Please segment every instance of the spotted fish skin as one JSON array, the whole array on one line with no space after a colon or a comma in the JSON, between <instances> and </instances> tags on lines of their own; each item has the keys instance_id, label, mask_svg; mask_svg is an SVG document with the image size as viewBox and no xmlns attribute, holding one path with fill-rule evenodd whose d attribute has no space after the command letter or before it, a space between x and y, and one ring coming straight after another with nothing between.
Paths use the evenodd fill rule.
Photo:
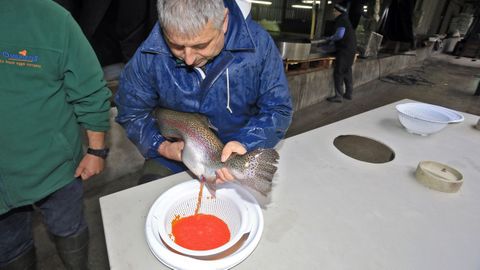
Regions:
<instances>
[{"instance_id":1,"label":"spotted fish skin","mask_svg":"<svg viewBox=\"0 0 480 270\"><path fill-rule=\"evenodd\" d=\"M273 177L277 169L276 165L280 156L275 149L257 149L242 155L232 154L225 163L221 163L221 155L224 145L211 129L207 118L199 114L191 113L179 112L162 108L157 108L155 113L160 131L163 136L168 139L184 140L184 148L182 152L182 160L186 167L200 179L204 176L210 189L215 190L216 170L226 167L237 181L256 190L265 195L271 191Z\"/></svg>"}]
</instances>

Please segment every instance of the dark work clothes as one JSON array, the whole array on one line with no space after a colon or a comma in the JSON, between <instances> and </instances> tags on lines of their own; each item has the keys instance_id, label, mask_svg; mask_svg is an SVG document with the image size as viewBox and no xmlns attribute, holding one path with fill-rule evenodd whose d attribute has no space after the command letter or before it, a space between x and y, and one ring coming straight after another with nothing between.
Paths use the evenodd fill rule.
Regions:
<instances>
[{"instance_id":1,"label":"dark work clothes","mask_svg":"<svg viewBox=\"0 0 480 270\"><path fill-rule=\"evenodd\" d=\"M78 234L88 229L83 213L83 189L82 180L76 178L74 181L34 204L38 210L42 213L44 221L50 233L56 236L65 237ZM0 215L0 269L14 269L7 267L9 263L28 251L34 246L32 231L32 217L34 213L34 208L30 205L16 208L4 214Z\"/></svg>"},{"instance_id":2,"label":"dark work clothes","mask_svg":"<svg viewBox=\"0 0 480 270\"><path fill-rule=\"evenodd\" d=\"M334 24L334 28L335 30L341 27L345 27L345 32L343 38L339 40L335 41L335 45L337 53L340 53L344 55L350 55L354 56L356 48L356 39L354 30L350 22L346 13L340 15L335 19Z\"/></svg>"},{"instance_id":3,"label":"dark work clothes","mask_svg":"<svg viewBox=\"0 0 480 270\"><path fill-rule=\"evenodd\" d=\"M335 95L342 96L343 92L343 83L345 83L345 93L347 96L351 96L353 88L352 71L352 67L356 50L356 40L355 31L352 26L348 18L348 14L345 13L338 16L335 20L335 29L338 29L340 27L345 27L345 32L343 38L339 40L335 41L336 55L334 70Z\"/></svg>"},{"instance_id":4,"label":"dark work clothes","mask_svg":"<svg viewBox=\"0 0 480 270\"><path fill-rule=\"evenodd\" d=\"M384 10L384 13L380 22L379 33L383 35L383 39L392 41L409 42L413 42L414 38L413 28L412 24L413 20L413 16L415 4L415 0L391 0Z\"/></svg>"},{"instance_id":5,"label":"dark work clothes","mask_svg":"<svg viewBox=\"0 0 480 270\"><path fill-rule=\"evenodd\" d=\"M68 10L73 16L81 27L83 31L93 48L102 66L106 66L112 64L120 62L127 62L133 55L140 44L146 39L157 19L156 0L142 0L138 1L122 0L54 0Z\"/></svg>"},{"instance_id":6,"label":"dark work clothes","mask_svg":"<svg viewBox=\"0 0 480 270\"><path fill-rule=\"evenodd\" d=\"M364 13L363 8L364 5L368 5L369 0L356 0L350 2L349 12L348 13L349 21L351 22L353 29L356 29L359 23L363 13Z\"/></svg>"},{"instance_id":7,"label":"dark work clothes","mask_svg":"<svg viewBox=\"0 0 480 270\"><path fill-rule=\"evenodd\" d=\"M335 91L335 95L341 97L343 94L343 83L345 83L345 95L350 97L352 96L353 88L352 69L351 65L345 65L339 64L338 57L337 59L334 68L334 79Z\"/></svg>"}]
</instances>

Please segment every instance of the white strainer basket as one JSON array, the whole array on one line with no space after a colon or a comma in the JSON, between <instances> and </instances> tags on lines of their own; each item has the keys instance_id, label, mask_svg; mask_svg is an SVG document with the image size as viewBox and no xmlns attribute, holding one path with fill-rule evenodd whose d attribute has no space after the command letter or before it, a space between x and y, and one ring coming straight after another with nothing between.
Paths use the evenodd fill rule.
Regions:
<instances>
[{"instance_id":1,"label":"white strainer basket","mask_svg":"<svg viewBox=\"0 0 480 270\"><path fill-rule=\"evenodd\" d=\"M156 217L159 221L159 234L164 243L176 251L186 255L197 257L208 256L220 253L228 249L238 242L244 234L250 232L250 226L248 208L238 189L232 188L236 185L230 185L230 188L221 188L217 190L215 199L204 186L201 205L198 213L215 215L226 223L230 231L230 240L225 244L217 248L209 250L191 250L183 247L175 243L172 234L172 221L177 216L184 217L189 216L194 214L196 208L200 184L198 180L193 180L178 185L168 190L159 197L159 209L163 209Z\"/></svg>"},{"instance_id":2,"label":"white strainer basket","mask_svg":"<svg viewBox=\"0 0 480 270\"><path fill-rule=\"evenodd\" d=\"M450 118L444 113L424 104L420 103L405 103L396 105L396 108L398 112L398 117L401 124L406 128L408 132L424 136L435 133L439 131L448 125Z\"/></svg>"}]
</instances>

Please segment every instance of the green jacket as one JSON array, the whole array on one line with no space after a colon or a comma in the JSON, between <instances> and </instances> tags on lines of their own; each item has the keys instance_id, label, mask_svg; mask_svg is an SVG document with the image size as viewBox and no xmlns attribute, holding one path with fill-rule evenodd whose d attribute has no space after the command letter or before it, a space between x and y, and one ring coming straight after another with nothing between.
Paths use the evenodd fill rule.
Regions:
<instances>
[{"instance_id":1,"label":"green jacket","mask_svg":"<svg viewBox=\"0 0 480 270\"><path fill-rule=\"evenodd\" d=\"M68 12L50 0L0 0L0 214L5 213L11 209L36 202L69 183L74 179L74 172L82 157L81 126L91 131L107 131L109 127L109 99L111 93L106 86L100 65L91 47L77 24Z\"/></svg>"}]
</instances>

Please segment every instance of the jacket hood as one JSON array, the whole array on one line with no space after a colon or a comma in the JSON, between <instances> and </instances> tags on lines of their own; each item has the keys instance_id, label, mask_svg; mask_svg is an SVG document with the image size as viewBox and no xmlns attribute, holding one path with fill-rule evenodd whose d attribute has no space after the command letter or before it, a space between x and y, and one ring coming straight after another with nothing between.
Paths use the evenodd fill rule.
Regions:
<instances>
[{"instance_id":1,"label":"jacket hood","mask_svg":"<svg viewBox=\"0 0 480 270\"><path fill-rule=\"evenodd\" d=\"M227 32L225 36L225 40L224 49L228 51L234 51L255 50L255 45L247 25L247 21L244 17L238 5L232 0L224 0L225 7L229 9L228 18L228 25ZM159 23L157 22L149 36L140 47L141 52L162 53L171 55L170 49L164 39Z\"/></svg>"}]
</instances>

